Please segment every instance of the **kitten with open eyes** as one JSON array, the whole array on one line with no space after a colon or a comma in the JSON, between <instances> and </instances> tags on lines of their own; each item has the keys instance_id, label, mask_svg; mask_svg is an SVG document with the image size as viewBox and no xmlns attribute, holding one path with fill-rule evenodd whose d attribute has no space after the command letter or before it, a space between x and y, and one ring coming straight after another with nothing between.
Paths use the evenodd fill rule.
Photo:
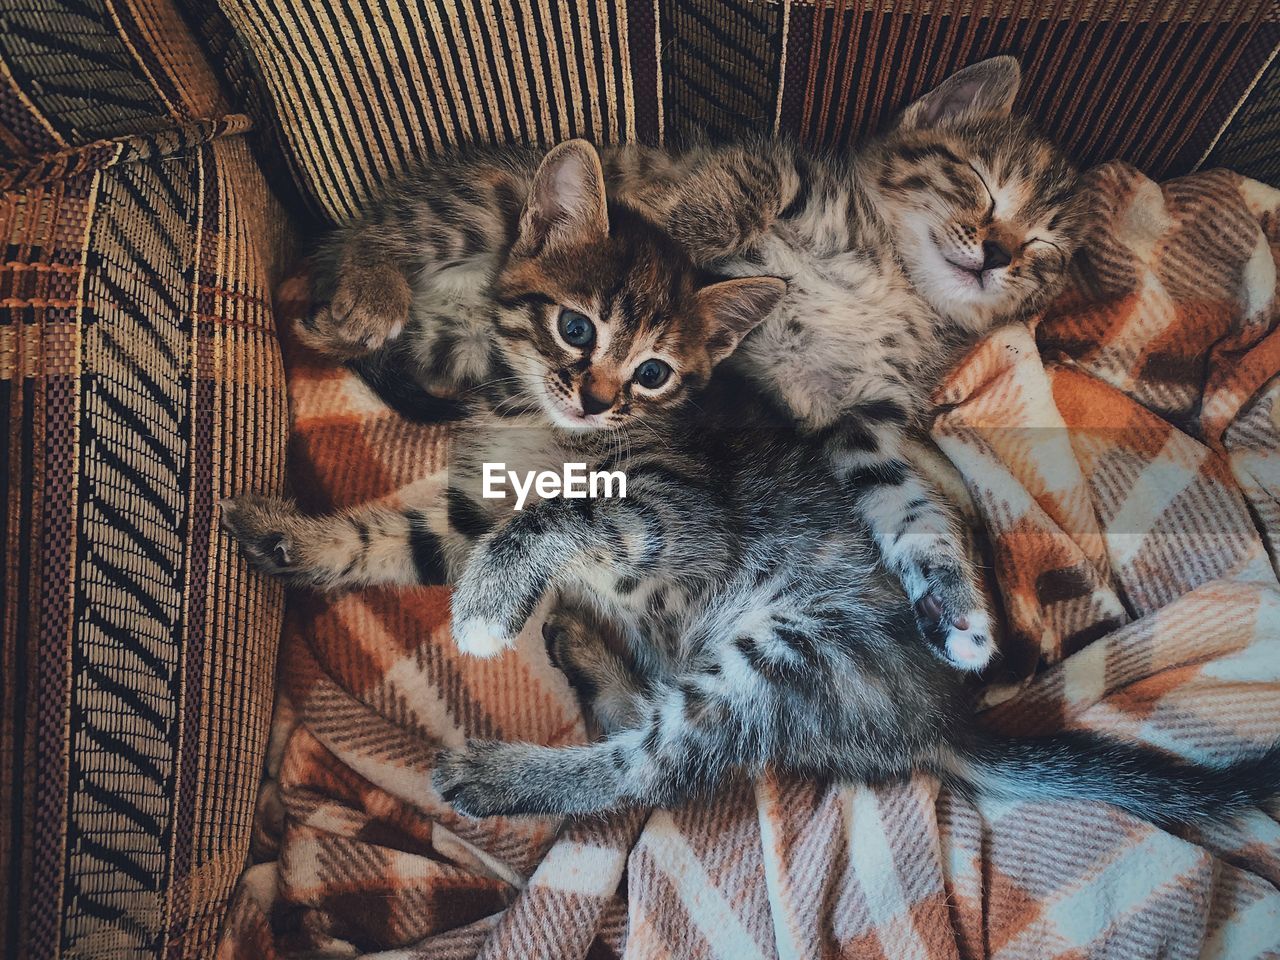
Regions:
<instances>
[{"instance_id":1,"label":"kitten with open eyes","mask_svg":"<svg viewBox=\"0 0 1280 960\"><path fill-rule=\"evenodd\" d=\"M465 293L489 318L489 369L504 371L466 401L472 411L456 425L448 495L396 506L367 505L327 516L305 517L286 503L250 497L224 504L223 520L256 564L295 583L332 588L364 584L457 581L451 604L454 639L467 652L489 656L509 645L546 598L553 607L544 634L551 656L575 682L609 732L598 744L559 748L513 743L474 743L440 755L432 783L463 814L596 813L627 804L668 806L715 788L727 777L772 767L814 777L878 782L930 769L960 787L1010 796L1105 799L1159 822L1222 816L1270 795L1280 782L1280 751L1217 771L1190 767L1135 747L1078 734L1013 741L985 736L972 725L962 676L928 650L903 587L877 564L868 532L818 446L797 441L789 414L713 368L778 305L786 286L772 277L709 279L661 229L625 206L608 203L600 162L591 147L577 140L557 147L542 160L520 151L469 159L473 174L456 196L443 193L451 168L437 169L429 182L442 193L424 205L411 186L346 236L362 238L339 255L358 258L362 278L390 266L405 272L362 287L361 297L431 299L418 312L443 311ZM626 472L626 498L538 499L520 511L479 496L478 464L499 459L523 471L574 462ZM478 255L494 258L483 298L460 288L451 272ZM341 323L334 310L359 313L370 307L322 275L317 285L334 293L314 323Z\"/></svg>"},{"instance_id":2,"label":"kitten with open eyes","mask_svg":"<svg viewBox=\"0 0 1280 960\"><path fill-rule=\"evenodd\" d=\"M304 517L286 503L247 497L228 504L223 520L258 564L297 585L333 589L382 583L425 583L475 579L474 547L501 523L515 531L540 513L531 506L513 517L510 501L483 498L482 464L495 462L520 475L562 471L567 462L615 470L683 437L692 399L705 388L714 369L776 305L786 284L770 276L714 279L698 269L666 235L629 207L608 203L598 153L585 141L568 141L544 156L524 147L472 152L431 168L430 176L404 184L364 220L350 226L316 266L315 290L318 300L308 331L340 331L354 354L380 309L401 323L408 298L415 297L414 323L440 322L444 331L422 330L419 343L451 336L448 355L456 370L472 363L487 376L461 398L467 413L452 429L448 495L413 489L406 495L421 498L396 509L375 505L332 517ZM616 510L635 512L633 521L608 529L655 565L667 606L677 605L682 586L719 577L734 552L709 531L699 544L664 553L655 521L678 528L685 523L657 491L654 504L644 504L646 490L674 485L628 473L627 501ZM504 648L560 571L573 569L577 532L566 533L560 557L548 541L532 566L500 579L521 598L503 600L522 614L484 620L468 614L465 588L455 600L455 639L464 651L488 656ZM616 567L593 571L593 596L626 619L648 612L647 589ZM394 355L407 376L420 369L416 358ZM720 514L711 503L697 524L709 529ZM386 317L378 319L377 337L387 336ZM537 570L541 581L517 587ZM696 468L710 485L711 467ZM474 383L470 370L455 382Z\"/></svg>"}]
</instances>

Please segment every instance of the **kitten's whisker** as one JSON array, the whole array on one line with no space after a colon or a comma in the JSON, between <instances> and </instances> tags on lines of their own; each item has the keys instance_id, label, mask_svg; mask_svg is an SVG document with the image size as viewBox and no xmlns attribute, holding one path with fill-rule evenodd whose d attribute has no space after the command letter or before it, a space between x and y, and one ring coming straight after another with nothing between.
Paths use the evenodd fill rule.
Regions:
<instances>
[{"instance_id":1,"label":"kitten's whisker","mask_svg":"<svg viewBox=\"0 0 1280 960\"><path fill-rule=\"evenodd\" d=\"M521 403L529 403L536 406L539 399L528 390L523 390L508 396L494 405L493 412L497 414L501 414Z\"/></svg>"},{"instance_id":2,"label":"kitten's whisker","mask_svg":"<svg viewBox=\"0 0 1280 960\"><path fill-rule=\"evenodd\" d=\"M501 385L511 383L522 383L522 378L515 376L510 377L496 378L476 384L465 392L463 396L471 396L488 389Z\"/></svg>"}]
</instances>

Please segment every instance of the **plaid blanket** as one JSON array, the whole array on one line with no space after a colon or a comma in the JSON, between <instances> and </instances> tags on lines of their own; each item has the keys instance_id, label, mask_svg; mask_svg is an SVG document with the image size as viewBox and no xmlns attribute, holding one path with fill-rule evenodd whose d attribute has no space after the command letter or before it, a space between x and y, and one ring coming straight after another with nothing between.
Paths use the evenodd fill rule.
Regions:
<instances>
[{"instance_id":1,"label":"plaid blanket","mask_svg":"<svg viewBox=\"0 0 1280 960\"><path fill-rule=\"evenodd\" d=\"M284 635L273 740L258 809L255 853L227 919L219 957L657 957L1080 958L1280 957L1280 820L1260 810L1231 825L1166 833L1101 805L968 802L925 778L877 789L772 779L729 787L714 802L572 822L460 819L430 791L433 748L472 736L564 743L585 737L573 696L531 630L512 653L490 662L460 657L447 637L447 589L294 597ZM1203 173L1159 186L1123 164L1093 171L1099 222L1070 288L1035 325L1004 328L978 346L941 387L934 439L959 471L986 533L988 572L1007 624L1001 677L987 692L986 722L1004 731L1101 730L1203 761L1258 747L1280 737L1280 403L1279 192L1226 172ZM443 465L447 429L402 421L350 374L292 346L287 357L294 414L292 482L305 506L318 510L388 496ZM280 290L280 313L286 324L304 309L305 280L295 277Z\"/></svg>"}]
</instances>

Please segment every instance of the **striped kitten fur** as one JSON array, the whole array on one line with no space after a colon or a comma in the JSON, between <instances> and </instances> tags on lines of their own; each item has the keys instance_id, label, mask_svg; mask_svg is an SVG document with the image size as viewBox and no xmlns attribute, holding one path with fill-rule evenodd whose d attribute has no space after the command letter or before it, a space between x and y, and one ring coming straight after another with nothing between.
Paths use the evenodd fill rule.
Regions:
<instances>
[{"instance_id":1,"label":"striped kitten fur","mask_svg":"<svg viewBox=\"0 0 1280 960\"><path fill-rule=\"evenodd\" d=\"M1056 148L1010 112L1020 79L1016 60L1002 56L966 68L908 107L888 134L849 157L817 156L784 143L698 148L660 166L661 177L616 174L620 195L646 207L699 262L724 275L775 274L789 281L782 307L748 338L731 364L790 410L809 437L824 446L839 475L850 484L886 565L898 575L921 616L921 625L939 653L964 669L981 670L995 653L989 615L951 506L931 487L912 460L932 389L963 347L994 326L1029 316L1059 287L1078 241L1085 212L1075 170Z\"/></svg>"},{"instance_id":2,"label":"striped kitten fur","mask_svg":"<svg viewBox=\"0 0 1280 960\"><path fill-rule=\"evenodd\" d=\"M505 156L489 183L523 183L506 209L495 189L486 215L473 207L467 221L485 231L496 267L487 284L490 369L504 371L464 400L472 412L457 424L448 494L412 493L403 506L367 505L328 516L307 518L283 502L245 497L224 506L224 522L258 565L293 582L323 587L456 580L452 612L454 640L471 653L494 655L549 603L544 635L549 653L582 691L608 735L596 744L563 748L478 742L440 754L432 782L443 797L468 814L595 813L628 804L669 805L715 789L726 777L773 768L813 777L881 781L929 769L961 787L1004 794L1106 799L1159 821L1211 817L1259 800L1275 783L1275 755L1221 772L1189 769L1133 747L1076 736L1009 742L982 735L971 723L963 676L928 650L901 584L877 563L868 530L818 446L796 442L790 414L713 369L777 304L784 286L772 278L708 279L660 229L623 206L606 204L601 168L590 146L573 141L554 149L537 168L522 152ZM572 461L626 472L627 497L616 499L542 499L513 514L506 502L478 498L478 464L499 459L521 471ZM418 238L413 295L441 311L459 295L446 254L463 249ZM460 209L438 203L406 219L407 207L374 215L413 225ZM663 378L642 373L655 358L671 367ZM381 296L388 282L365 288ZM427 182L448 183L447 170ZM438 270L425 258L441 252Z\"/></svg>"}]
</instances>

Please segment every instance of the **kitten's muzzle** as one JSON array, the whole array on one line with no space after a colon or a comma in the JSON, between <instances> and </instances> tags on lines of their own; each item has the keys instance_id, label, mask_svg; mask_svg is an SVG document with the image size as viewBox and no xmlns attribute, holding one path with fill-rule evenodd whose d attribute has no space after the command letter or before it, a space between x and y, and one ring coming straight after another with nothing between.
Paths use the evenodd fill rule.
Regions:
<instances>
[{"instance_id":1,"label":"kitten's muzzle","mask_svg":"<svg viewBox=\"0 0 1280 960\"><path fill-rule=\"evenodd\" d=\"M982 244L981 251L967 251L950 253L944 256L948 263L971 277L980 288L985 288L988 272L1008 267L1012 261L1011 253L1002 245L992 240L987 240Z\"/></svg>"},{"instance_id":2,"label":"kitten's muzzle","mask_svg":"<svg viewBox=\"0 0 1280 960\"><path fill-rule=\"evenodd\" d=\"M943 259L950 265L958 271L966 275L976 283L979 288L984 287L984 272L981 262L977 262L975 258L962 254L946 254Z\"/></svg>"},{"instance_id":3,"label":"kitten's muzzle","mask_svg":"<svg viewBox=\"0 0 1280 960\"><path fill-rule=\"evenodd\" d=\"M609 371L588 370L579 385L579 397L584 417L588 418L604 413L614 407L619 399L622 385L620 379Z\"/></svg>"}]
</instances>

